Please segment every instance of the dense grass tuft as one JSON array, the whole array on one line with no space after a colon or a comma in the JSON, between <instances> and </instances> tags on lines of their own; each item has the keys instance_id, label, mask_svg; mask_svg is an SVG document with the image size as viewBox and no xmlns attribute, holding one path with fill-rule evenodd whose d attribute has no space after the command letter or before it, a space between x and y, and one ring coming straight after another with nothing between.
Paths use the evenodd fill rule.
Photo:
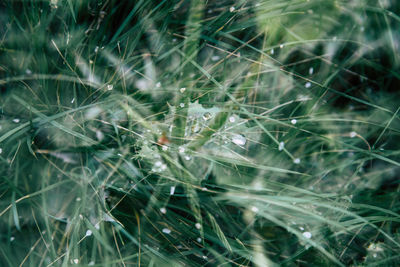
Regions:
<instances>
[{"instance_id":1,"label":"dense grass tuft","mask_svg":"<svg viewBox=\"0 0 400 267\"><path fill-rule=\"evenodd\" d=\"M400 4L395 0L364 1L302 0L181 0L136 1L106 0L5 0L0 5L0 266L322 266L398 266L400 262L400 215L399 211L400 139L400 61L399 50Z\"/></svg>"}]
</instances>

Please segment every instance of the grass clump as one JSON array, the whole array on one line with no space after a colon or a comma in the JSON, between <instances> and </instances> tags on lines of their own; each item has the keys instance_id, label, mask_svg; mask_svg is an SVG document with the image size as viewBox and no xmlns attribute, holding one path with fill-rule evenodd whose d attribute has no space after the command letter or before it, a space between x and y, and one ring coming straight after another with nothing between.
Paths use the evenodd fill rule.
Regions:
<instances>
[{"instance_id":1,"label":"grass clump","mask_svg":"<svg viewBox=\"0 0 400 267\"><path fill-rule=\"evenodd\" d=\"M204 1L196 0L174 1L61 0L41 1L25 0L0 3L0 141L0 266L7 266L237 266L397 266L400 261L399 216L399 78L399 4L394 1L331 1L324 0Z\"/></svg>"}]
</instances>

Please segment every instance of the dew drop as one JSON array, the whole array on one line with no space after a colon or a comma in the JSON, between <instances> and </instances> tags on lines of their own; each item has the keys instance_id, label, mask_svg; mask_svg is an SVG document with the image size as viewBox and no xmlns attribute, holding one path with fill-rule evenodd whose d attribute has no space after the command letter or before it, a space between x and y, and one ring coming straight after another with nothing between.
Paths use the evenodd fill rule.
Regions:
<instances>
[{"instance_id":1,"label":"dew drop","mask_svg":"<svg viewBox=\"0 0 400 267\"><path fill-rule=\"evenodd\" d=\"M312 235L310 232L305 232L302 234L305 238L309 239L313 236Z\"/></svg>"},{"instance_id":2,"label":"dew drop","mask_svg":"<svg viewBox=\"0 0 400 267\"><path fill-rule=\"evenodd\" d=\"M108 86L107 84L107 90L109 91L113 90L113 85L109 84Z\"/></svg>"},{"instance_id":3,"label":"dew drop","mask_svg":"<svg viewBox=\"0 0 400 267\"><path fill-rule=\"evenodd\" d=\"M310 67L309 70L309 74L312 75L314 71L313 67Z\"/></svg>"},{"instance_id":4,"label":"dew drop","mask_svg":"<svg viewBox=\"0 0 400 267\"><path fill-rule=\"evenodd\" d=\"M16 119L18 118L14 119L13 120L14 123L19 123L20 121L20 119Z\"/></svg>"},{"instance_id":5,"label":"dew drop","mask_svg":"<svg viewBox=\"0 0 400 267\"><path fill-rule=\"evenodd\" d=\"M221 58L218 56L212 56L211 59L213 61L217 61Z\"/></svg>"},{"instance_id":6,"label":"dew drop","mask_svg":"<svg viewBox=\"0 0 400 267\"><path fill-rule=\"evenodd\" d=\"M187 88L183 87L181 89L180 87L180 92L183 93L187 90L185 89Z\"/></svg>"},{"instance_id":7,"label":"dew drop","mask_svg":"<svg viewBox=\"0 0 400 267\"><path fill-rule=\"evenodd\" d=\"M210 118L211 120L212 114L209 112L207 112L203 114L203 117L202 115L203 120L208 121Z\"/></svg>"},{"instance_id":8,"label":"dew drop","mask_svg":"<svg viewBox=\"0 0 400 267\"><path fill-rule=\"evenodd\" d=\"M180 152L178 153L182 153L181 154L185 152L185 148L182 146L180 146L178 150Z\"/></svg>"},{"instance_id":9,"label":"dew drop","mask_svg":"<svg viewBox=\"0 0 400 267\"><path fill-rule=\"evenodd\" d=\"M157 88L160 88L161 87L161 83L159 82L157 82L156 85Z\"/></svg>"},{"instance_id":10,"label":"dew drop","mask_svg":"<svg viewBox=\"0 0 400 267\"><path fill-rule=\"evenodd\" d=\"M174 195L175 191L176 186L175 188L175 186L171 186L170 189L170 195Z\"/></svg>"},{"instance_id":11,"label":"dew drop","mask_svg":"<svg viewBox=\"0 0 400 267\"><path fill-rule=\"evenodd\" d=\"M251 210L256 213L260 210L256 207L254 206L253 206L252 205Z\"/></svg>"},{"instance_id":12,"label":"dew drop","mask_svg":"<svg viewBox=\"0 0 400 267\"><path fill-rule=\"evenodd\" d=\"M180 103L179 105L182 109L183 107L184 109L185 105L184 103Z\"/></svg>"},{"instance_id":13,"label":"dew drop","mask_svg":"<svg viewBox=\"0 0 400 267\"><path fill-rule=\"evenodd\" d=\"M229 10L231 11L229 12L234 12L235 11L235 7L233 6L231 6Z\"/></svg>"},{"instance_id":14,"label":"dew drop","mask_svg":"<svg viewBox=\"0 0 400 267\"><path fill-rule=\"evenodd\" d=\"M292 119L291 122L294 126L297 122L297 120L296 119Z\"/></svg>"},{"instance_id":15,"label":"dew drop","mask_svg":"<svg viewBox=\"0 0 400 267\"><path fill-rule=\"evenodd\" d=\"M284 142L280 142L279 145L278 150L281 151L284 149L284 144L285 146Z\"/></svg>"},{"instance_id":16,"label":"dew drop","mask_svg":"<svg viewBox=\"0 0 400 267\"><path fill-rule=\"evenodd\" d=\"M191 160L191 156L187 155L185 155L184 159L188 161Z\"/></svg>"},{"instance_id":17,"label":"dew drop","mask_svg":"<svg viewBox=\"0 0 400 267\"><path fill-rule=\"evenodd\" d=\"M165 207L161 207L163 208L160 208L160 212L164 214L166 214L167 211Z\"/></svg>"},{"instance_id":18,"label":"dew drop","mask_svg":"<svg viewBox=\"0 0 400 267\"><path fill-rule=\"evenodd\" d=\"M162 231L162 232L166 234L170 234L171 232L171 230L167 228L163 228Z\"/></svg>"},{"instance_id":19,"label":"dew drop","mask_svg":"<svg viewBox=\"0 0 400 267\"><path fill-rule=\"evenodd\" d=\"M92 231L91 230L87 230L85 235L87 236L91 236L92 235Z\"/></svg>"},{"instance_id":20,"label":"dew drop","mask_svg":"<svg viewBox=\"0 0 400 267\"><path fill-rule=\"evenodd\" d=\"M230 122L233 123L237 120L235 118L234 116L230 116L229 119Z\"/></svg>"},{"instance_id":21,"label":"dew drop","mask_svg":"<svg viewBox=\"0 0 400 267\"><path fill-rule=\"evenodd\" d=\"M299 158L295 158L293 161L294 164L299 164L300 163L300 159Z\"/></svg>"},{"instance_id":22,"label":"dew drop","mask_svg":"<svg viewBox=\"0 0 400 267\"><path fill-rule=\"evenodd\" d=\"M353 138L357 136L357 133L355 131L351 131L353 132L350 132L350 137Z\"/></svg>"},{"instance_id":23,"label":"dew drop","mask_svg":"<svg viewBox=\"0 0 400 267\"><path fill-rule=\"evenodd\" d=\"M196 239L197 241L197 242L201 243L202 239L200 237Z\"/></svg>"},{"instance_id":24,"label":"dew drop","mask_svg":"<svg viewBox=\"0 0 400 267\"><path fill-rule=\"evenodd\" d=\"M0 148L0 155L3 151L2 148Z\"/></svg>"},{"instance_id":25,"label":"dew drop","mask_svg":"<svg viewBox=\"0 0 400 267\"><path fill-rule=\"evenodd\" d=\"M90 261L88 265L91 266L92 266L96 263L94 261Z\"/></svg>"},{"instance_id":26,"label":"dew drop","mask_svg":"<svg viewBox=\"0 0 400 267\"><path fill-rule=\"evenodd\" d=\"M79 264L79 259L75 259L73 260L74 264Z\"/></svg>"},{"instance_id":27,"label":"dew drop","mask_svg":"<svg viewBox=\"0 0 400 267\"><path fill-rule=\"evenodd\" d=\"M200 223L196 223L195 226L198 230L199 229L201 228L201 224Z\"/></svg>"},{"instance_id":28,"label":"dew drop","mask_svg":"<svg viewBox=\"0 0 400 267\"><path fill-rule=\"evenodd\" d=\"M281 50L284 46L283 44L280 44L280 45Z\"/></svg>"},{"instance_id":29,"label":"dew drop","mask_svg":"<svg viewBox=\"0 0 400 267\"><path fill-rule=\"evenodd\" d=\"M274 55L274 50L273 47L270 51L271 55Z\"/></svg>"},{"instance_id":30,"label":"dew drop","mask_svg":"<svg viewBox=\"0 0 400 267\"><path fill-rule=\"evenodd\" d=\"M310 88L311 87L311 83L309 82L308 81L305 85L305 88Z\"/></svg>"},{"instance_id":31,"label":"dew drop","mask_svg":"<svg viewBox=\"0 0 400 267\"><path fill-rule=\"evenodd\" d=\"M13 242L15 239L15 237L13 236L10 237L10 242Z\"/></svg>"},{"instance_id":32,"label":"dew drop","mask_svg":"<svg viewBox=\"0 0 400 267\"><path fill-rule=\"evenodd\" d=\"M74 97L71 101L72 105L75 101L75 98Z\"/></svg>"},{"instance_id":33,"label":"dew drop","mask_svg":"<svg viewBox=\"0 0 400 267\"><path fill-rule=\"evenodd\" d=\"M240 146L242 146L246 144L246 138L243 136L239 134L235 134L232 138L232 142L237 145Z\"/></svg>"}]
</instances>

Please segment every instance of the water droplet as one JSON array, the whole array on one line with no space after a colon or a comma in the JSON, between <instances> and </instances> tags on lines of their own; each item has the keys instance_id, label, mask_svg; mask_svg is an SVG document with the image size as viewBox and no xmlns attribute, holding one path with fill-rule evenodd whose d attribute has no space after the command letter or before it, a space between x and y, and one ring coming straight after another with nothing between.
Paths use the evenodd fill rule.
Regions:
<instances>
[{"instance_id":1,"label":"water droplet","mask_svg":"<svg viewBox=\"0 0 400 267\"><path fill-rule=\"evenodd\" d=\"M273 47L270 51L271 55L274 55L274 50Z\"/></svg>"},{"instance_id":2,"label":"water droplet","mask_svg":"<svg viewBox=\"0 0 400 267\"><path fill-rule=\"evenodd\" d=\"M299 158L295 158L293 161L294 164L299 164L300 163L300 159Z\"/></svg>"},{"instance_id":3,"label":"water droplet","mask_svg":"<svg viewBox=\"0 0 400 267\"><path fill-rule=\"evenodd\" d=\"M170 189L170 195L174 195L175 191L176 186L175 188L175 186L171 186Z\"/></svg>"},{"instance_id":4,"label":"water droplet","mask_svg":"<svg viewBox=\"0 0 400 267\"><path fill-rule=\"evenodd\" d=\"M96 263L94 261L90 261L88 265L91 266L92 266Z\"/></svg>"},{"instance_id":5,"label":"water droplet","mask_svg":"<svg viewBox=\"0 0 400 267\"><path fill-rule=\"evenodd\" d=\"M78 264L79 263L79 259L73 259L74 264Z\"/></svg>"},{"instance_id":6,"label":"water droplet","mask_svg":"<svg viewBox=\"0 0 400 267\"><path fill-rule=\"evenodd\" d=\"M180 92L183 93L187 90L185 89L187 88L183 87L181 89L180 87Z\"/></svg>"},{"instance_id":7,"label":"water droplet","mask_svg":"<svg viewBox=\"0 0 400 267\"><path fill-rule=\"evenodd\" d=\"M305 85L305 88L310 88L311 87L311 83L309 82L308 81Z\"/></svg>"},{"instance_id":8,"label":"water droplet","mask_svg":"<svg viewBox=\"0 0 400 267\"><path fill-rule=\"evenodd\" d=\"M31 75L32 73L33 72L29 69L26 69L26 73L27 75Z\"/></svg>"},{"instance_id":9,"label":"water droplet","mask_svg":"<svg viewBox=\"0 0 400 267\"><path fill-rule=\"evenodd\" d=\"M253 206L252 205L251 210L256 213L260 210L256 207L254 206Z\"/></svg>"},{"instance_id":10,"label":"water droplet","mask_svg":"<svg viewBox=\"0 0 400 267\"><path fill-rule=\"evenodd\" d=\"M208 191L208 190L205 186L204 188L203 186L202 191Z\"/></svg>"},{"instance_id":11,"label":"water droplet","mask_svg":"<svg viewBox=\"0 0 400 267\"><path fill-rule=\"evenodd\" d=\"M107 90L109 91L113 90L113 85L109 84L108 86L107 84Z\"/></svg>"},{"instance_id":12,"label":"water droplet","mask_svg":"<svg viewBox=\"0 0 400 267\"><path fill-rule=\"evenodd\" d=\"M171 230L167 228L163 228L162 231L162 232L166 234L170 234L171 232Z\"/></svg>"},{"instance_id":13,"label":"water droplet","mask_svg":"<svg viewBox=\"0 0 400 267\"><path fill-rule=\"evenodd\" d=\"M178 149L179 153L181 153L181 154L185 152L185 148L182 146L181 145Z\"/></svg>"},{"instance_id":14,"label":"water droplet","mask_svg":"<svg viewBox=\"0 0 400 267\"><path fill-rule=\"evenodd\" d=\"M85 235L87 236L91 236L92 235L92 231L91 230L87 230Z\"/></svg>"},{"instance_id":15,"label":"water droplet","mask_svg":"<svg viewBox=\"0 0 400 267\"><path fill-rule=\"evenodd\" d=\"M167 151L168 150L168 146L164 145L163 144L162 149L163 151Z\"/></svg>"},{"instance_id":16,"label":"water droplet","mask_svg":"<svg viewBox=\"0 0 400 267\"><path fill-rule=\"evenodd\" d=\"M350 132L350 137L353 138L357 136L357 133L355 131L351 131L353 132Z\"/></svg>"},{"instance_id":17,"label":"water droplet","mask_svg":"<svg viewBox=\"0 0 400 267\"><path fill-rule=\"evenodd\" d=\"M13 242L15 239L15 237L13 236L10 237L10 242Z\"/></svg>"},{"instance_id":18,"label":"water droplet","mask_svg":"<svg viewBox=\"0 0 400 267\"><path fill-rule=\"evenodd\" d=\"M186 156L185 154L184 159L188 161L191 160L191 156L187 155Z\"/></svg>"},{"instance_id":19,"label":"water droplet","mask_svg":"<svg viewBox=\"0 0 400 267\"><path fill-rule=\"evenodd\" d=\"M234 12L235 11L235 7L233 6L231 6L229 10L230 12Z\"/></svg>"},{"instance_id":20,"label":"water droplet","mask_svg":"<svg viewBox=\"0 0 400 267\"><path fill-rule=\"evenodd\" d=\"M309 239L313 236L312 235L310 232L305 232L302 234L305 238Z\"/></svg>"},{"instance_id":21,"label":"water droplet","mask_svg":"<svg viewBox=\"0 0 400 267\"><path fill-rule=\"evenodd\" d=\"M16 119L18 118L14 119L13 120L14 123L19 123L20 121L20 119Z\"/></svg>"},{"instance_id":22,"label":"water droplet","mask_svg":"<svg viewBox=\"0 0 400 267\"><path fill-rule=\"evenodd\" d=\"M197 242L201 243L202 239L200 237L196 239L197 241Z\"/></svg>"},{"instance_id":23,"label":"water droplet","mask_svg":"<svg viewBox=\"0 0 400 267\"><path fill-rule=\"evenodd\" d=\"M230 122L233 123L237 120L235 118L234 116L230 116L229 119Z\"/></svg>"},{"instance_id":24,"label":"water droplet","mask_svg":"<svg viewBox=\"0 0 400 267\"><path fill-rule=\"evenodd\" d=\"M309 74L312 75L314 71L313 67L310 67L309 70Z\"/></svg>"},{"instance_id":25,"label":"water droplet","mask_svg":"<svg viewBox=\"0 0 400 267\"><path fill-rule=\"evenodd\" d=\"M210 119L211 119L212 115L210 112L205 112L207 113L204 113L202 117L204 118L202 119L206 121Z\"/></svg>"},{"instance_id":26,"label":"water droplet","mask_svg":"<svg viewBox=\"0 0 400 267\"><path fill-rule=\"evenodd\" d=\"M100 229L100 225L101 224L97 223L93 226L98 230Z\"/></svg>"},{"instance_id":27,"label":"water droplet","mask_svg":"<svg viewBox=\"0 0 400 267\"><path fill-rule=\"evenodd\" d=\"M98 53L99 47L97 45L94 50L95 53Z\"/></svg>"},{"instance_id":28,"label":"water droplet","mask_svg":"<svg viewBox=\"0 0 400 267\"><path fill-rule=\"evenodd\" d=\"M72 105L75 101L75 98L74 97L71 101Z\"/></svg>"},{"instance_id":29,"label":"water droplet","mask_svg":"<svg viewBox=\"0 0 400 267\"><path fill-rule=\"evenodd\" d=\"M0 148L0 155L3 151L2 148Z\"/></svg>"},{"instance_id":30,"label":"water droplet","mask_svg":"<svg viewBox=\"0 0 400 267\"><path fill-rule=\"evenodd\" d=\"M217 61L221 58L218 56L212 56L211 59L213 61Z\"/></svg>"},{"instance_id":31,"label":"water droplet","mask_svg":"<svg viewBox=\"0 0 400 267\"><path fill-rule=\"evenodd\" d=\"M239 134L235 134L232 138L232 142L239 146L242 146L246 144L246 138L243 136Z\"/></svg>"},{"instance_id":32,"label":"water droplet","mask_svg":"<svg viewBox=\"0 0 400 267\"><path fill-rule=\"evenodd\" d=\"M185 105L184 103L180 103L179 105L182 109L183 107L184 109Z\"/></svg>"},{"instance_id":33,"label":"water droplet","mask_svg":"<svg viewBox=\"0 0 400 267\"><path fill-rule=\"evenodd\" d=\"M157 88L160 88L161 87L161 83L159 82L157 82L156 85Z\"/></svg>"},{"instance_id":34,"label":"water droplet","mask_svg":"<svg viewBox=\"0 0 400 267\"><path fill-rule=\"evenodd\" d=\"M81 201L81 199L82 198L78 197L76 199L77 202Z\"/></svg>"},{"instance_id":35,"label":"water droplet","mask_svg":"<svg viewBox=\"0 0 400 267\"><path fill-rule=\"evenodd\" d=\"M296 119L292 119L291 122L294 126L297 122L297 120Z\"/></svg>"},{"instance_id":36,"label":"water droplet","mask_svg":"<svg viewBox=\"0 0 400 267\"><path fill-rule=\"evenodd\" d=\"M281 151L284 149L284 142L280 142L279 145L278 150Z\"/></svg>"},{"instance_id":37,"label":"water droplet","mask_svg":"<svg viewBox=\"0 0 400 267\"><path fill-rule=\"evenodd\" d=\"M283 44L280 44L280 45L281 50L284 46Z\"/></svg>"},{"instance_id":38,"label":"water droplet","mask_svg":"<svg viewBox=\"0 0 400 267\"><path fill-rule=\"evenodd\" d=\"M197 229L201 229L201 224L200 223L196 223L195 226Z\"/></svg>"},{"instance_id":39,"label":"water droplet","mask_svg":"<svg viewBox=\"0 0 400 267\"><path fill-rule=\"evenodd\" d=\"M166 214L167 211L165 207L161 207L163 208L160 208L160 212L164 214Z\"/></svg>"}]
</instances>

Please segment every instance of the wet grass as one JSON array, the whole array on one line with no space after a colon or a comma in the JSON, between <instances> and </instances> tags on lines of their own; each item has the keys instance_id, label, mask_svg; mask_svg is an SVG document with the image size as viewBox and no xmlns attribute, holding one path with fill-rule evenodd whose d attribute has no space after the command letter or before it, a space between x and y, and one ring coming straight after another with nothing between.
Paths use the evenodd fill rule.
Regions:
<instances>
[{"instance_id":1,"label":"wet grass","mask_svg":"<svg viewBox=\"0 0 400 267\"><path fill-rule=\"evenodd\" d=\"M26 0L0 2L0 257L0 266L378 266L397 266L400 261L399 215L399 80L399 23L400 5L393 1L328 1L324 0L256 1L171 1L63 0L40 1Z\"/></svg>"}]
</instances>

